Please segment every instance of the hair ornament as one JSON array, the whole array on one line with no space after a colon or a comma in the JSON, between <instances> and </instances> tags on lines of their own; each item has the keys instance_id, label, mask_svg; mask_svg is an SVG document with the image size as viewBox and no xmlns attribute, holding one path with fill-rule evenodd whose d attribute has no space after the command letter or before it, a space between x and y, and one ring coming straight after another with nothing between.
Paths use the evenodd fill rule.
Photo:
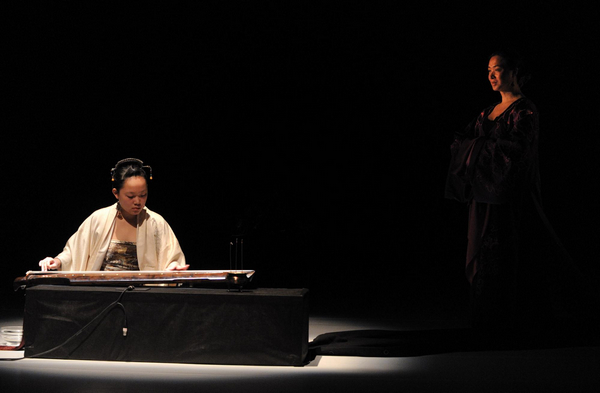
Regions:
<instances>
[{"instance_id":1,"label":"hair ornament","mask_svg":"<svg viewBox=\"0 0 600 393\"><path fill-rule=\"evenodd\" d=\"M115 180L115 174L118 169L123 166L127 164L137 164L140 168L149 170L149 180L152 180L153 178L152 170L151 166L142 164L144 162L140 160L135 158L127 158L119 161L117 163L114 168L111 169L111 181L114 182Z\"/></svg>"}]
</instances>

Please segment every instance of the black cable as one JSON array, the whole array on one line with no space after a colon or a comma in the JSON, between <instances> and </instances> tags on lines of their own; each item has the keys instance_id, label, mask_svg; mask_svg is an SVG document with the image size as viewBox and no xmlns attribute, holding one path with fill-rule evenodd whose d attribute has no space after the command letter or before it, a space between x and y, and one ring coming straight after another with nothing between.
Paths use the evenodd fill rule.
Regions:
<instances>
[{"instance_id":1,"label":"black cable","mask_svg":"<svg viewBox=\"0 0 600 393\"><path fill-rule=\"evenodd\" d=\"M123 311L124 315L123 336L126 337L128 332L126 312L124 305L120 302L125 292L134 290L135 286L127 286L120 294L117 300L108 306L99 314L77 332L62 343L55 347L46 351L29 356L30 357L41 357L48 354L63 348L72 341L77 338L96 321L100 322L111 311L116 307L120 307ZM80 340L80 343L70 350L67 347L65 357L69 355L75 348L89 336L93 330L93 328L89 333Z\"/></svg>"}]
</instances>

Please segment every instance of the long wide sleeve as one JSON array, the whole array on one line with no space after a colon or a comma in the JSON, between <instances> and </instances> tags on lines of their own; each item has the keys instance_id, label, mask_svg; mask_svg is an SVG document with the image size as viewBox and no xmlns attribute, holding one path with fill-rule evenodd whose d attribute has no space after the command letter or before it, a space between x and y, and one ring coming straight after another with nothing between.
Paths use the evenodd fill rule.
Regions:
<instances>
[{"instance_id":1,"label":"long wide sleeve","mask_svg":"<svg viewBox=\"0 0 600 393\"><path fill-rule=\"evenodd\" d=\"M520 193L529 191L537 180L537 157L538 123L537 111L531 102L525 99L517 102L490 125L487 132L483 124L490 108L484 111L467 129L464 133L458 135L451 147L452 155L446 186L446 197L463 201L473 199L479 202L498 204L506 203L513 199Z\"/></svg>"},{"instance_id":2,"label":"long wide sleeve","mask_svg":"<svg viewBox=\"0 0 600 393\"><path fill-rule=\"evenodd\" d=\"M138 252L138 263L141 270L164 270L171 262L176 262L181 266L186 265L185 257L173 230L164 218L160 215L146 208L139 219L138 228L137 242Z\"/></svg>"},{"instance_id":3,"label":"long wide sleeve","mask_svg":"<svg viewBox=\"0 0 600 393\"><path fill-rule=\"evenodd\" d=\"M481 148L475 152L469 165L473 167L470 179L473 190L473 196L476 201L488 203L507 203L518 195L531 189L534 172L538 169L535 167L537 160L537 114L530 108L514 109L506 116L501 117L489 135L479 137Z\"/></svg>"},{"instance_id":4,"label":"long wide sleeve","mask_svg":"<svg viewBox=\"0 0 600 393\"><path fill-rule=\"evenodd\" d=\"M61 260L61 270L66 271L79 271L100 270L105 255L108 247L117 210L115 204L106 208L100 209L91 214L80 226L77 231L70 237L61 253L55 257Z\"/></svg>"}]
</instances>

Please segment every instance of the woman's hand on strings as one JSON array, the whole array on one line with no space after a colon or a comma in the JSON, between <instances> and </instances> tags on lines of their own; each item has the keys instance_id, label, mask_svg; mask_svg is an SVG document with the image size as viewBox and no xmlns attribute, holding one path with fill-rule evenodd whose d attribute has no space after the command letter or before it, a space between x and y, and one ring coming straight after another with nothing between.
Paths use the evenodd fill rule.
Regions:
<instances>
[{"instance_id":1,"label":"woman's hand on strings","mask_svg":"<svg viewBox=\"0 0 600 393\"><path fill-rule=\"evenodd\" d=\"M171 262L173 263L169 264L165 270L170 271L177 271L188 270L190 264L181 266L178 262Z\"/></svg>"},{"instance_id":2,"label":"woman's hand on strings","mask_svg":"<svg viewBox=\"0 0 600 393\"><path fill-rule=\"evenodd\" d=\"M38 262L40 267L41 267L41 271L58 270L59 270L61 266L61 261L59 260L61 259L48 257Z\"/></svg>"}]
</instances>

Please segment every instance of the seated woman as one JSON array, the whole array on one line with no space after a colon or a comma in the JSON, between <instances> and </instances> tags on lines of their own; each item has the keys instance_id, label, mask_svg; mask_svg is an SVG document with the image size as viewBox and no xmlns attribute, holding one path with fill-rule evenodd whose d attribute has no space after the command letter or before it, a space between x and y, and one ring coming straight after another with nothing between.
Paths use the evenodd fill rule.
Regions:
<instances>
[{"instance_id":1,"label":"seated woman","mask_svg":"<svg viewBox=\"0 0 600 393\"><path fill-rule=\"evenodd\" d=\"M118 162L112 172L114 187L112 192L117 200L117 204L97 210L89 216L67 242L62 252L54 258L48 257L39 262L42 271L52 270L73 271L124 270L186 270L190 266L185 263L185 258L175 234L163 217L147 208L148 182L152 177L152 169L140 160L131 157Z\"/></svg>"}]
</instances>

